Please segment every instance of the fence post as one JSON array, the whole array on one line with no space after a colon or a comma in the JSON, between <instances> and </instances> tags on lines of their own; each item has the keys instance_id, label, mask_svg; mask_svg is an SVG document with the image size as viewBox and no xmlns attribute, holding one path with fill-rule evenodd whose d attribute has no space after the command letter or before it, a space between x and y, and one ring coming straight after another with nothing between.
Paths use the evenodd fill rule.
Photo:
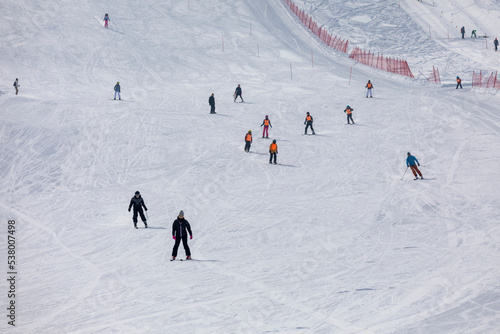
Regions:
<instances>
[{"instance_id":1,"label":"fence post","mask_svg":"<svg viewBox=\"0 0 500 334\"><path fill-rule=\"evenodd\" d=\"M292 65L290 62L290 71L291 79L293 79L292 72Z\"/></svg>"}]
</instances>

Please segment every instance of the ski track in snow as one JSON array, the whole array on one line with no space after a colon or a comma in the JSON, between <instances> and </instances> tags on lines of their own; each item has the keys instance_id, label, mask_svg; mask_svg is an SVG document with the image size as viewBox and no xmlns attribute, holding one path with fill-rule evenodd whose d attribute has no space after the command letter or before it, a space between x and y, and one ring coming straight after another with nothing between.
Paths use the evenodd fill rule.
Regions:
<instances>
[{"instance_id":1,"label":"ski track in snow","mask_svg":"<svg viewBox=\"0 0 500 334\"><path fill-rule=\"evenodd\" d=\"M14 330L3 321L0 330L24 333L263 333L493 333L500 319L498 207L500 203L497 148L500 143L500 121L497 90L472 89L469 81L473 70L495 71L499 59L492 46L499 11L495 1L338 1L294 1L320 24L355 46L407 60L417 79L401 77L364 66L327 47L300 22L282 0L259 0L230 3L218 0L181 2L127 1L112 9L99 2L44 4L8 1L0 4L2 36L0 107L3 121L0 125L0 183L4 200L0 205L2 220L16 219L19 266L17 324ZM195 261L169 261L172 245L171 224L180 210L184 210L195 235L189 242ZM146 203L149 229L134 229L127 207L134 191L140 190ZM403 177L407 150L419 159L424 179L415 181L409 169ZM278 165L268 165L268 148L273 138L279 143ZM303 136L305 114L311 111L317 136ZM435 64L440 70L442 85L429 84L425 78ZM272 122L269 139L261 139L263 117L268 114ZM233 103L232 95L238 82L242 85L245 103ZM491 37L488 41L469 39L472 26ZM250 153L245 153L243 136L250 128L254 137ZM369 78L374 84L374 99L366 99L363 88ZM346 126L345 105L352 105L355 125ZM122 101L113 101L113 87L118 80L122 87ZM208 98L214 92L217 115L209 115ZM20 77L20 94L15 96L10 82ZM465 89L455 90L454 76L461 75ZM110 29L103 28L102 15L110 13ZM462 41L458 30L465 24L468 36ZM0 230L5 241L7 229Z\"/></svg>"}]
</instances>

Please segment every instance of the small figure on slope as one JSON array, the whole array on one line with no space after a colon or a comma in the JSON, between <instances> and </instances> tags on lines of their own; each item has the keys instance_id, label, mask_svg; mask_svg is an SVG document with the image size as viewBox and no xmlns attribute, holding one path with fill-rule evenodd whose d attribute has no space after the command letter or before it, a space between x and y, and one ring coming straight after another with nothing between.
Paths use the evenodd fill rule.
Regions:
<instances>
[{"instance_id":1,"label":"small figure on slope","mask_svg":"<svg viewBox=\"0 0 500 334\"><path fill-rule=\"evenodd\" d=\"M466 27L462 26L460 31L462 35L462 39L464 39L465 32L465 28Z\"/></svg>"},{"instance_id":2,"label":"small figure on slope","mask_svg":"<svg viewBox=\"0 0 500 334\"><path fill-rule=\"evenodd\" d=\"M347 121L348 123L346 124L350 124L350 121L352 121L352 124L355 124L352 117L352 111L355 109L351 108L348 104L346 108L344 111L347 115Z\"/></svg>"},{"instance_id":3,"label":"small figure on slope","mask_svg":"<svg viewBox=\"0 0 500 334\"><path fill-rule=\"evenodd\" d=\"M366 98L370 97L370 98L374 97L372 95L372 88L374 88L373 85L369 79L368 82L366 86L364 87L367 89L366 94Z\"/></svg>"},{"instance_id":4,"label":"small figure on slope","mask_svg":"<svg viewBox=\"0 0 500 334\"><path fill-rule=\"evenodd\" d=\"M245 136L245 147L244 151L248 153L250 150L250 149L252 142L252 133L250 129Z\"/></svg>"},{"instance_id":5,"label":"small figure on slope","mask_svg":"<svg viewBox=\"0 0 500 334\"><path fill-rule=\"evenodd\" d=\"M497 38L495 38L493 44L494 42L495 51L499 50L498 49L498 45L499 43Z\"/></svg>"},{"instance_id":6,"label":"small figure on slope","mask_svg":"<svg viewBox=\"0 0 500 334\"><path fill-rule=\"evenodd\" d=\"M240 84L238 84L237 88L235 90L234 95L233 93L234 101L235 103L238 96L239 96L241 100L241 102L245 102L244 101L242 97L242 90L240 86Z\"/></svg>"},{"instance_id":7,"label":"small figure on slope","mask_svg":"<svg viewBox=\"0 0 500 334\"><path fill-rule=\"evenodd\" d=\"M210 106L211 106L210 114L214 114L216 113L215 110L215 102L214 93L212 93L211 96L210 96L208 101Z\"/></svg>"},{"instance_id":8,"label":"small figure on slope","mask_svg":"<svg viewBox=\"0 0 500 334\"><path fill-rule=\"evenodd\" d=\"M305 129L305 133L307 136L307 131L310 126L313 135L315 135L315 132L313 128L313 118L308 111L306 114L306 117L304 123L306 125Z\"/></svg>"},{"instance_id":9,"label":"small figure on slope","mask_svg":"<svg viewBox=\"0 0 500 334\"><path fill-rule=\"evenodd\" d=\"M471 37L472 38L476 38L477 37L476 34L476 30L472 30Z\"/></svg>"},{"instance_id":10,"label":"small figure on slope","mask_svg":"<svg viewBox=\"0 0 500 334\"><path fill-rule=\"evenodd\" d=\"M104 22L104 27L107 28L108 28L108 23L110 20L110 19L107 13L106 13L103 20Z\"/></svg>"},{"instance_id":11,"label":"small figure on slope","mask_svg":"<svg viewBox=\"0 0 500 334\"><path fill-rule=\"evenodd\" d=\"M457 84L456 88L457 90L459 86L462 90L462 87L461 80L459 76L456 77Z\"/></svg>"},{"instance_id":12,"label":"small figure on slope","mask_svg":"<svg viewBox=\"0 0 500 334\"><path fill-rule=\"evenodd\" d=\"M128 210L130 212L133 205L133 218L134 226L137 230L137 221L138 214L139 214L145 226L145 228L148 228L147 221L142 208L146 211L148 210L141 195L139 191L135 191L135 196L131 199Z\"/></svg>"},{"instance_id":13,"label":"small figure on slope","mask_svg":"<svg viewBox=\"0 0 500 334\"><path fill-rule=\"evenodd\" d=\"M114 95L114 100L116 100L116 96L118 95L120 101L121 99L120 93L121 89L119 82L117 82L117 83L114 87L115 94Z\"/></svg>"},{"instance_id":14,"label":"small figure on slope","mask_svg":"<svg viewBox=\"0 0 500 334\"><path fill-rule=\"evenodd\" d=\"M186 254L186 260L191 260L191 254L190 249L188 245L188 232L192 240L193 236L189 222L184 218L184 213L181 209L177 218L173 223L172 228L172 235L175 242L172 253L172 257L171 261L175 260L177 256L179 244L180 245L181 240Z\"/></svg>"},{"instance_id":15,"label":"small figure on slope","mask_svg":"<svg viewBox=\"0 0 500 334\"><path fill-rule=\"evenodd\" d=\"M420 175L421 179L423 179L422 173L420 171L417 166L417 165L420 166L420 165L417 159L408 152L406 161L407 167L410 167L411 171L412 171L416 181L418 179L417 172L419 176Z\"/></svg>"},{"instance_id":16,"label":"small figure on slope","mask_svg":"<svg viewBox=\"0 0 500 334\"><path fill-rule=\"evenodd\" d=\"M261 123L261 128L263 125L263 131L262 138L268 138L268 130L270 126L272 128L271 122L268 117L268 115L266 115L264 120L263 121L262 125Z\"/></svg>"},{"instance_id":17,"label":"small figure on slope","mask_svg":"<svg viewBox=\"0 0 500 334\"><path fill-rule=\"evenodd\" d=\"M276 166L277 162L277 159L278 149L277 145L276 140L272 140L274 141L270 144L269 150L270 156L269 160L269 164L272 164L274 159L274 163Z\"/></svg>"},{"instance_id":18,"label":"small figure on slope","mask_svg":"<svg viewBox=\"0 0 500 334\"><path fill-rule=\"evenodd\" d=\"M13 85L15 87L16 95L18 95L20 85L19 84L18 78L16 78Z\"/></svg>"}]
</instances>

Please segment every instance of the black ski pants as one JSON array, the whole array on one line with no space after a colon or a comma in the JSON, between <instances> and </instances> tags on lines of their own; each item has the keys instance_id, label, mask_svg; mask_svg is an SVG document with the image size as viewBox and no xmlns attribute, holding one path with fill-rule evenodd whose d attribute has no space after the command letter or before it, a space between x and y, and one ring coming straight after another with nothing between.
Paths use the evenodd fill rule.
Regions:
<instances>
[{"instance_id":1,"label":"black ski pants","mask_svg":"<svg viewBox=\"0 0 500 334\"><path fill-rule=\"evenodd\" d=\"M307 134L307 131L309 127L310 127L313 134L315 133L313 127L312 123L307 123L306 127L305 128L305 134Z\"/></svg>"},{"instance_id":2,"label":"black ski pants","mask_svg":"<svg viewBox=\"0 0 500 334\"><path fill-rule=\"evenodd\" d=\"M211 108L210 113L215 113L215 105L211 105Z\"/></svg>"},{"instance_id":3,"label":"black ski pants","mask_svg":"<svg viewBox=\"0 0 500 334\"><path fill-rule=\"evenodd\" d=\"M462 86L461 82L458 82L456 88L457 90L458 88L459 86L462 90Z\"/></svg>"},{"instance_id":4,"label":"black ski pants","mask_svg":"<svg viewBox=\"0 0 500 334\"><path fill-rule=\"evenodd\" d=\"M191 256L190 247L189 249L188 242L188 238L187 234L181 237L177 237L173 248L172 255L173 257L177 257L178 250L181 240L182 240L183 245L186 255L187 256Z\"/></svg>"},{"instance_id":5,"label":"black ski pants","mask_svg":"<svg viewBox=\"0 0 500 334\"><path fill-rule=\"evenodd\" d=\"M249 141L244 142L246 143L245 146L245 152L249 152L251 146L251 142Z\"/></svg>"},{"instance_id":6,"label":"black ski pants","mask_svg":"<svg viewBox=\"0 0 500 334\"><path fill-rule=\"evenodd\" d=\"M349 125L351 120L354 125L353 117L352 119L352 114L347 114L347 121Z\"/></svg>"},{"instance_id":7,"label":"black ski pants","mask_svg":"<svg viewBox=\"0 0 500 334\"><path fill-rule=\"evenodd\" d=\"M276 164L277 154L275 153L270 153L270 157L269 161L270 165L274 159L274 164Z\"/></svg>"},{"instance_id":8,"label":"black ski pants","mask_svg":"<svg viewBox=\"0 0 500 334\"><path fill-rule=\"evenodd\" d=\"M142 221L145 222L147 221L142 208L136 209L134 207L133 214L133 219L134 225L136 225L138 220L137 221L138 215L139 214L140 216Z\"/></svg>"}]
</instances>

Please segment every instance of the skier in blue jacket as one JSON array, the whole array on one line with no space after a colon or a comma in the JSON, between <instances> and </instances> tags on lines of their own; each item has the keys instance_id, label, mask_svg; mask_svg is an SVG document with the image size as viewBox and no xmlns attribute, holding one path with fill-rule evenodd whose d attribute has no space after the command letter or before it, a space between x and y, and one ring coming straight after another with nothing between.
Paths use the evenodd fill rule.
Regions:
<instances>
[{"instance_id":1,"label":"skier in blue jacket","mask_svg":"<svg viewBox=\"0 0 500 334\"><path fill-rule=\"evenodd\" d=\"M414 175L416 181L417 178L418 180L417 172L419 176L420 174L420 178L423 179L422 173L420 171L417 166L417 165L420 166L420 165L416 157L412 156L408 151L406 161L407 167L410 167Z\"/></svg>"},{"instance_id":2,"label":"skier in blue jacket","mask_svg":"<svg viewBox=\"0 0 500 334\"><path fill-rule=\"evenodd\" d=\"M121 90L119 82L117 82L117 83L114 87L115 94L114 95L114 100L116 100L116 96L118 95L120 101L121 99L120 92Z\"/></svg>"}]
</instances>

